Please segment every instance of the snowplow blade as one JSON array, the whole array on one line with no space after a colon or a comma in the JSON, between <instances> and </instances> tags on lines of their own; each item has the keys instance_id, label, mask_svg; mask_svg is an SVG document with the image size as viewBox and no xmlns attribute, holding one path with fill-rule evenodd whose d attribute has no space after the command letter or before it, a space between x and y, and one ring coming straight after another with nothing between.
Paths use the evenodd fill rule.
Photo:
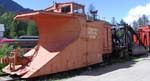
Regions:
<instances>
[{"instance_id":1,"label":"snowplow blade","mask_svg":"<svg viewBox=\"0 0 150 81\"><path fill-rule=\"evenodd\" d=\"M16 68L16 70L12 72L8 66L3 69L3 71L9 74L13 74L22 75L21 79L22 78L29 78L44 75L59 72L77 68L85 66L84 61L78 62L76 61L75 63L75 60L80 60L85 59L84 54L83 56L85 50L84 43L81 45L79 44L83 42L79 40L80 28L79 20L71 15L63 15L54 13L44 12L34 12L32 13L20 14L15 17L15 20L33 20L37 23L39 32L39 41L37 46L33 49L24 55L25 56L33 56L32 61L27 65L23 67L15 66ZM75 50L73 49L80 50L80 55L74 54L77 53L79 52L77 51L72 53L70 50Z\"/></svg>"},{"instance_id":2,"label":"snowplow blade","mask_svg":"<svg viewBox=\"0 0 150 81\"><path fill-rule=\"evenodd\" d=\"M132 49L132 55L138 55L147 54L147 49L146 51L145 47L141 46L133 46Z\"/></svg>"}]
</instances>

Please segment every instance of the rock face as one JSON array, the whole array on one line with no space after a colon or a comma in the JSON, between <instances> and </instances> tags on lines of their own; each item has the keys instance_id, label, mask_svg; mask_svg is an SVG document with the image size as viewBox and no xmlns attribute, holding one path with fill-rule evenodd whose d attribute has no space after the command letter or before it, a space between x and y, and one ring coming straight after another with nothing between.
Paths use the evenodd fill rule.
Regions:
<instances>
[{"instance_id":1,"label":"rock face","mask_svg":"<svg viewBox=\"0 0 150 81\"><path fill-rule=\"evenodd\" d=\"M12 0L0 0L0 6L4 8L6 11L17 12L26 12L33 11L33 10L25 8L24 8L20 5Z\"/></svg>"}]
</instances>

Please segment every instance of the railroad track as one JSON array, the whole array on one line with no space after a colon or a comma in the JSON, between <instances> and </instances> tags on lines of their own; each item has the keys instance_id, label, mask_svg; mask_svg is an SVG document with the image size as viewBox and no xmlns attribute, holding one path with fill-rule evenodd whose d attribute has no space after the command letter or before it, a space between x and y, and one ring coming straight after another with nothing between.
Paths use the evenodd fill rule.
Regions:
<instances>
[{"instance_id":1,"label":"railroad track","mask_svg":"<svg viewBox=\"0 0 150 81\"><path fill-rule=\"evenodd\" d=\"M0 81L10 81L21 80L21 78L19 76L6 74L1 74L0 77Z\"/></svg>"}]
</instances>

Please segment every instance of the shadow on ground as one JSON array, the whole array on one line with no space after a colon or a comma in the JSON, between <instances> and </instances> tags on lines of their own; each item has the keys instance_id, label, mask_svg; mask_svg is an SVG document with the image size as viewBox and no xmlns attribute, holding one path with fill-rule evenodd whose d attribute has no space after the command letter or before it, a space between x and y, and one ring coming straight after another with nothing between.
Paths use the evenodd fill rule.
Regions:
<instances>
[{"instance_id":1,"label":"shadow on ground","mask_svg":"<svg viewBox=\"0 0 150 81\"><path fill-rule=\"evenodd\" d=\"M63 79L69 78L80 75L80 76L84 75L91 76L96 76L111 72L119 69L128 68L132 67L137 61L136 60L136 59L141 58L149 57L147 55L143 55L141 56L131 56L127 58L123 59L112 59L111 62L107 62L99 64L97 64L87 67L79 69L68 71L54 74L43 76L30 79L26 80L29 81L44 81L42 80L47 81L53 81ZM146 58L145 60L147 60Z\"/></svg>"}]
</instances>

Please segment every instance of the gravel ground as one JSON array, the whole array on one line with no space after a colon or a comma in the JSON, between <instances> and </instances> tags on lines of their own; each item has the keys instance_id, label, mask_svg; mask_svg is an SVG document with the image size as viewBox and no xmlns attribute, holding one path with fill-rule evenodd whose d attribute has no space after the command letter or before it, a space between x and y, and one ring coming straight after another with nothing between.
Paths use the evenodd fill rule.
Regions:
<instances>
[{"instance_id":1,"label":"gravel ground","mask_svg":"<svg viewBox=\"0 0 150 81\"><path fill-rule=\"evenodd\" d=\"M150 57L143 57L135 60L122 63L117 63L103 67L98 68L94 69L88 70L84 72L79 75L65 79L59 81L150 81Z\"/></svg>"}]
</instances>

